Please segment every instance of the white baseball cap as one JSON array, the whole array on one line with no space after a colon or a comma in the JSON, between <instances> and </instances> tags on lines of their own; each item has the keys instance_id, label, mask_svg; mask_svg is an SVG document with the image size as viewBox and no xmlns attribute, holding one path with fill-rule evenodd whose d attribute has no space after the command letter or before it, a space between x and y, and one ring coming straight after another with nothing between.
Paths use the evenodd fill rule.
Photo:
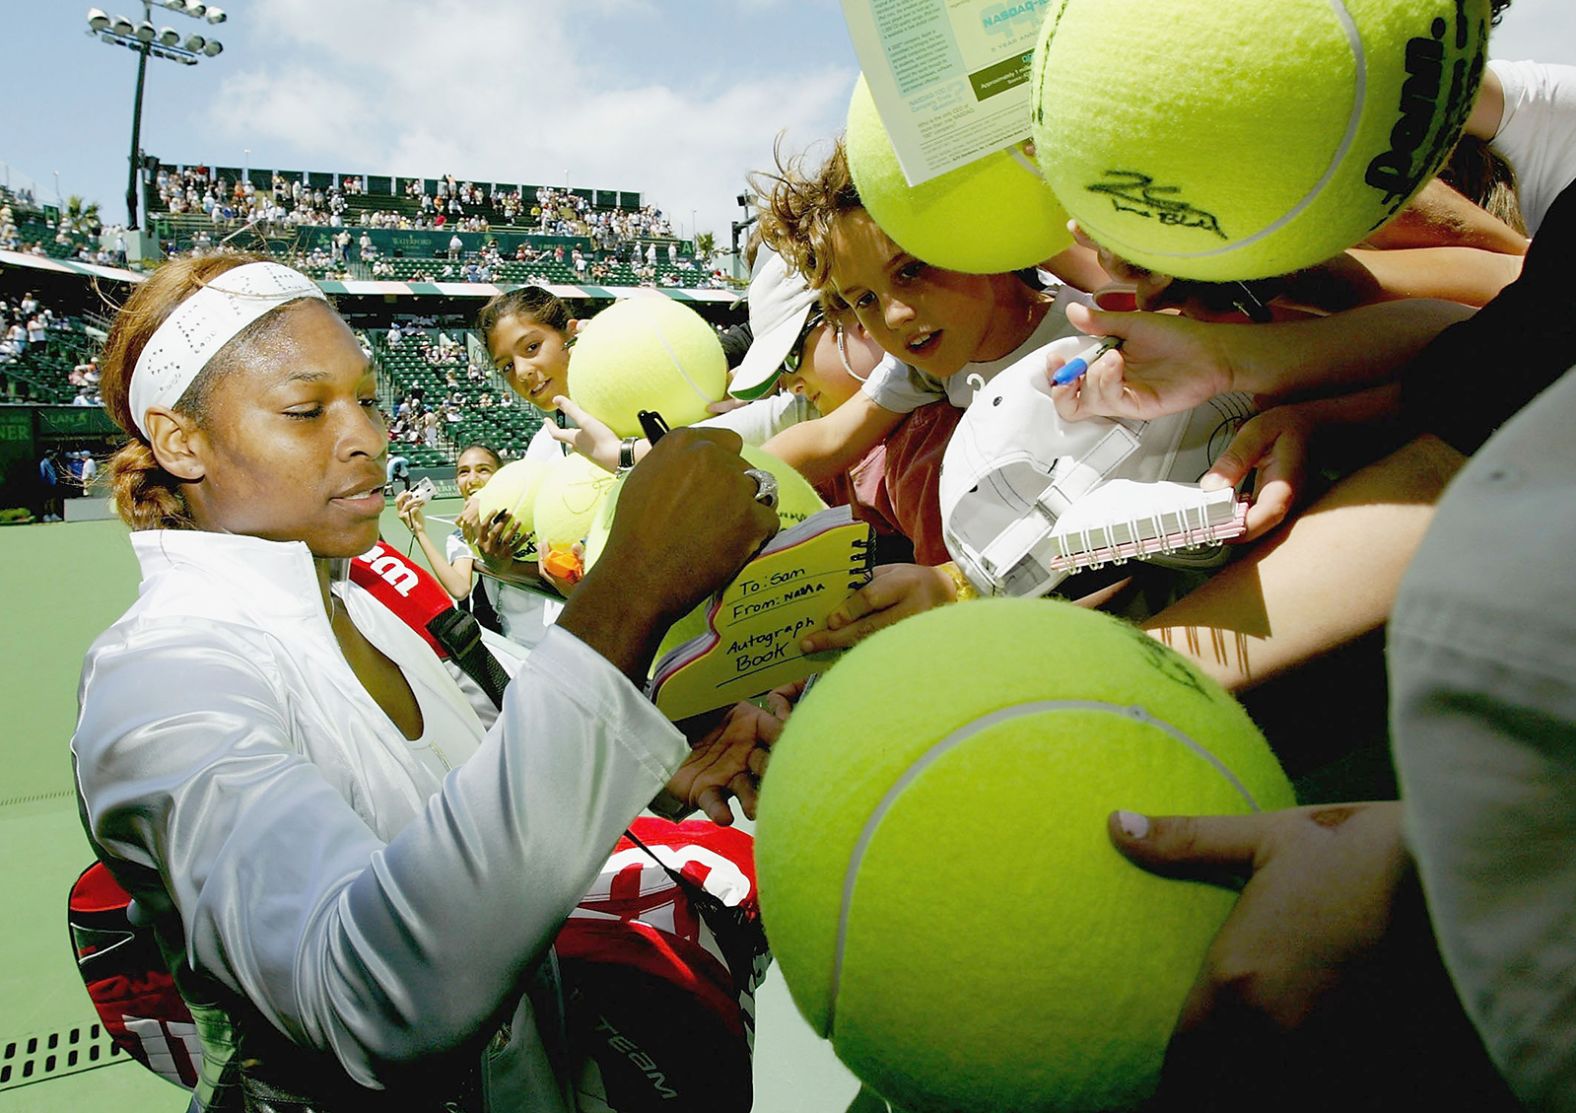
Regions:
<instances>
[{"instance_id":1,"label":"white baseball cap","mask_svg":"<svg viewBox=\"0 0 1576 1113\"><path fill-rule=\"evenodd\" d=\"M1070 359L1090 345L1091 337L1077 336L1058 339L1006 368L975 394L947 446L938 487L944 543L961 570L981 593L1032 597L1049 593L1070 573L1051 569L1042 546L1059 518L1074 502L1110 479L1195 483L1230 441L1240 423L1253 412L1249 395L1226 394L1191 410L1146 422L1100 418L1064 422L1054 407L1045 368L1049 356ZM1219 544L1151 560L1188 567L1212 567L1225 561L1225 547Z\"/></svg>"},{"instance_id":2,"label":"white baseball cap","mask_svg":"<svg viewBox=\"0 0 1576 1113\"><path fill-rule=\"evenodd\" d=\"M817 301L817 295L797 272L793 271L778 253L763 245L759 249L747 296L752 344L732 376L729 392L737 397L753 399L765 394L783 368L783 364L797 342Z\"/></svg>"}]
</instances>

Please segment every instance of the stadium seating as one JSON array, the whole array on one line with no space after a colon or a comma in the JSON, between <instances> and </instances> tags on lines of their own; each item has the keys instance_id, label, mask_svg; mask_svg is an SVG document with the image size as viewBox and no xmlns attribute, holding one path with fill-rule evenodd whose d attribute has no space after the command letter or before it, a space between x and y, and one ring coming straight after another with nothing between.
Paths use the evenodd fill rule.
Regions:
<instances>
[{"instance_id":1,"label":"stadium seating","mask_svg":"<svg viewBox=\"0 0 1576 1113\"><path fill-rule=\"evenodd\" d=\"M508 387L490 370L481 382L470 381L466 360L439 365L430 363L420 353L417 333L402 330L402 342L397 348L388 344L388 330L366 330L382 380L386 408L392 413L402 398L418 389L426 406L434 407L459 393L461 422L439 421L439 448L399 441L391 450L407 457L415 468L451 465L463 445L481 440L508 458L518 458L543 422L542 413L511 395ZM478 404L484 393L496 399L508 399L508 404L483 408ZM447 370L456 370L456 386L446 384ZM440 330L426 330L427 339L436 342Z\"/></svg>"}]
</instances>

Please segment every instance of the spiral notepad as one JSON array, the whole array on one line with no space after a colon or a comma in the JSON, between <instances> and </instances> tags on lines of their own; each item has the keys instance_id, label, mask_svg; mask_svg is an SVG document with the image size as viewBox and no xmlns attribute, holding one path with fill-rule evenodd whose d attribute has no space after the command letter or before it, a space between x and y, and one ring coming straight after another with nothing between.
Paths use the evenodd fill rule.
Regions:
<instances>
[{"instance_id":1,"label":"spiral notepad","mask_svg":"<svg viewBox=\"0 0 1576 1113\"><path fill-rule=\"evenodd\" d=\"M1164 481L1146 482L1115 478L1107 481L1067 508L1045 540L1048 567L1057 570L1071 570L1215 545L1243 533L1246 505L1238 501L1232 488L1204 492L1198 486Z\"/></svg>"},{"instance_id":2,"label":"spiral notepad","mask_svg":"<svg viewBox=\"0 0 1576 1113\"><path fill-rule=\"evenodd\" d=\"M836 659L837 653L802 654L799 639L824 627L829 613L870 580L873 539L869 525L854 520L847 506L820 512L774 537L712 601L709 611L707 632L675 648L656 662L647 694L664 714L674 721L753 697L820 672Z\"/></svg>"}]
</instances>

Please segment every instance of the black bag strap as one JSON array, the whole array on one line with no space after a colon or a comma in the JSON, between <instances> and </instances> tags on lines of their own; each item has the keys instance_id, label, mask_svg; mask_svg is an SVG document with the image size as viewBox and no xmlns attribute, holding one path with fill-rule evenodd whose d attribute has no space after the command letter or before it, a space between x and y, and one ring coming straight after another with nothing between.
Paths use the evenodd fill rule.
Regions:
<instances>
[{"instance_id":1,"label":"black bag strap","mask_svg":"<svg viewBox=\"0 0 1576 1113\"><path fill-rule=\"evenodd\" d=\"M427 629L460 668L480 686L495 706L501 709L504 691L510 679L507 673L487 649L481 638L481 628L474 615L461 609L447 609L428 622Z\"/></svg>"}]
</instances>

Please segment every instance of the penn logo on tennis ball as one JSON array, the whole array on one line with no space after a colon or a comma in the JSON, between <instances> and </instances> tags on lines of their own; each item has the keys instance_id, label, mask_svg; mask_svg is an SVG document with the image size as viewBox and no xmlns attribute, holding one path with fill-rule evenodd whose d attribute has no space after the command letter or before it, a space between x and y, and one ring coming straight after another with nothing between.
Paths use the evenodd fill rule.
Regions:
<instances>
[{"instance_id":1,"label":"penn logo on tennis ball","mask_svg":"<svg viewBox=\"0 0 1576 1113\"><path fill-rule=\"evenodd\" d=\"M1484 63L1481 46L1471 57L1458 58L1449 68L1449 87L1446 93L1446 33L1451 29L1444 18L1434 18L1426 35L1407 40L1404 65L1408 76L1401 89L1398 120L1390 132L1390 148L1370 161L1364 178L1367 184L1384 193L1388 217L1417 189L1461 129L1470 110L1470 93L1475 93ZM1457 0L1454 41L1454 50L1464 50L1470 39L1465 0ZM1436 129L1430 131L1443 94L1445 104Z\"/></svg>"}]
</instances>

